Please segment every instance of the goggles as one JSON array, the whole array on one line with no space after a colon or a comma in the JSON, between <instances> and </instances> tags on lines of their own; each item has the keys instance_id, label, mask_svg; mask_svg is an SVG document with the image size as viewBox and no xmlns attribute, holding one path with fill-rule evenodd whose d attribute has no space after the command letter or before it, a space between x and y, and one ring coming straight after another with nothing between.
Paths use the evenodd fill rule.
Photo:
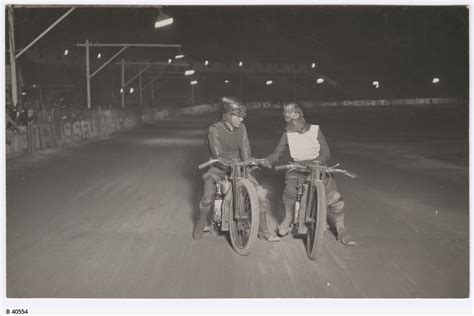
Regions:
<instances>
[{"instance_id":1,"label":"goggles","mask_svg":"<svg viewBox=\"0 0 474 316\"><path fill-rule=\"evenodd\" d=\"M297 119L302 115L298 112L293 112L287 113L289 112L284 112L283 115L286 122L288 122L292 120L293 119Z\"/></svg>"},{"instance_id":2,"label":"goggles","mask_svg":"<svg viewBox=\"0 0 474 316\"><path fill-rule=\"evenodd\" d=\"M245 108L241 108L241 109L230 111L232 112L229 112L230 115L234 115L238 117L245 118L247 114Z\"/></svg>"}]
</instances>

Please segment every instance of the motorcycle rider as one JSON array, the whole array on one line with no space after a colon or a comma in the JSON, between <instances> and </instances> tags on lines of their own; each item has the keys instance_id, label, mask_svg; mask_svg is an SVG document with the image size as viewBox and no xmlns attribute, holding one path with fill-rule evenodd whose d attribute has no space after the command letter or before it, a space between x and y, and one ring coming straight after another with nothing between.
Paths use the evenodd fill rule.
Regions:
<instances>
[{"instance_id":1,"label":"motorcycle rider","mask_svg":"<svg viewBox=\"0 0 474 316\"><path fill-rule=\"evenodd\" d=\"M237 98L231 97L224 97L221 99L223 106L223 112L221 120L211 125L208 129L207 141L213 159L220 159L227 163L237 160L246 160L251 158L251 151L248 137L245 125L242 122L246 115L246 111L245 107ZM216 183L227 171L214 165L203 175L204 185L204 192L199 205L200 216L194 230L193 235L194 239L199 240L202 236L206 223L216 192ZM269 203L267 197L268 192L259 185L254 177L250 175L250 179L255 185L257 190L260 207L260 218L258 238L270 241L279 241L280 238L268 230L266 222L266 214L269 207Z\"/></svg>"},{"instance_id":2,"label":"motorcycle rider","mask_svg":"<svg viewBox=\"0 0 474 316\"><path fill-rule=\"evenodd\" d=\"M331 154L324 135L318 125L312 125L307 123L304 118L304 114L300 106L296 103L289 103L284 105L282 114L287 124L286 129L273 153L265 158L265 163L266 167L270 167L278 162L284 153L289 151L291 158L301 164L308 164L316 160L316 161L326 166ZM344 211L343 213L344 202L343 198L337 189L335 179L327 177L324 181L326 186L326 199L329 219L336 228L338 241L345 245L355 246L356 242L352 240L344 223ZM283 236L289 233L290 227L290 223L293 217L295 203L297 195L297 186L305 182L307 175L295 170L291 170L286 173L286 177L285 181L286 185L283 194L283 201L285 209L285 216L282 222L278 227L278 235Z\"/></svg>"}]
</instances>

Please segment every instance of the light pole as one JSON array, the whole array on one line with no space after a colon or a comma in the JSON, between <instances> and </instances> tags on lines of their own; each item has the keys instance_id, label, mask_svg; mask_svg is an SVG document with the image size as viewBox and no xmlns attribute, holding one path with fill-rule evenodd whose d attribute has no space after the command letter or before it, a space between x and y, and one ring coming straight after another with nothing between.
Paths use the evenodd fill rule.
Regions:
<instances>
[{"instance_id":1,"label":"light pole","mask_svg":"<svg viewBox=\"0 0 474 316\"><path fill-rule=\"evenodd\" d=\"M9 45L9 57L10 65L12 102L15 107L18 101L17 80L16 64L16 60L32 46L41 38L45 35L61 21L73 11L75 10L75 7L72 7L38 36L19 52L15 55L15 47L14 24L14 10L13 12L14 5L7 5L7 14L9 30L8 29Z\"/></svg>"},{"instance_id":2,"label":"light pole","mask_svg":"<svg viewBox=\"0 0 474 316\"><path fill-rule=\"evenodd\" d=\"M297 79L296 72L297 71L293 70L294 76L294 82L293 97L293 102L296 102L296 95L297 83Z\"/></svg>"},{"instance_id":3,"label":"light pole","mask_svg":"<svg viewBox=\"0 0 474 316\"><path fill-rule=\"evenodd\" d=\"M139 104L141 108L142 105L142 76L140 73L139 80Z\"/></svg>"},{"instance_id":4,"label":"light pole","mask_svg":"<svg viewBox=\"0 0 474 316\"><path fill-rule=\"evenodd\" d=\"M91 102L90 83L90 51L89 40L86 40L85 44L86 50L86 81L87 97L87 101L86 99L87 104L87 108L90 109L91 107Z\"/></svg>"},{"instance_id":5,"label":"light pole","mask_svg":"<svg viewBox=\"0 0 474 316\"><path fill-rule=\"evenodd\" d=\"M15 50L14 26L14 21L13 6L9 5L11 6L7 6L7 11L9 26L9 47L10 69L10 76L12 101L15 108L18 102L17 81L16 73Z\"/></svg>"},{"instance_id":6,"label":"light pole","mask_svg":"<svg viewBox=\"0 0 474 316\"><path fill-rule=\"evenodd\" d=\"M40 104L40 109L43 110L43 98L42 87L39 87Z\"/></svg>"},{"instance_id":7,"label":"light pole","mask_svg":"<svg viewBox=\"0 0 474 316\"><path fill-rule=\"evenodd\" d=\"M241 60L239 63L240 73L240 77L239 94L239 99L242 100L242 71L243 63Z\"/></svg>"},{"instance_id":8,"label":"light pole","mask_svg":"<svg viewBox=\"0 0 474 316\"><path fill-rule=\"evenodd\" d=\"M240 78L239 93L239 99L242 100L242 69L240 72Z\"/></svg>"},{"instance_id":9,"label":"light pole","mask_svg":"<svg viewBox=\"0 0 474 316\"><path fill-rule=\"evenodd\" d=\"M191 96L192 106L194 106L194 85L195 85L199 82L196 80L194 80L190 82L191 88Z\"/></svg>"},{"instance_id":10,"label":"light pole","mask_svg":"<svg viewBox=\"0 0 474 316\"><path fill-rule=\"evenodd\" d=\"M121 64L121 107L124 108L125 100L125 92L124 88L125 82L125 63L124 59L122 59Z\"/></svg>"}]
</instances>

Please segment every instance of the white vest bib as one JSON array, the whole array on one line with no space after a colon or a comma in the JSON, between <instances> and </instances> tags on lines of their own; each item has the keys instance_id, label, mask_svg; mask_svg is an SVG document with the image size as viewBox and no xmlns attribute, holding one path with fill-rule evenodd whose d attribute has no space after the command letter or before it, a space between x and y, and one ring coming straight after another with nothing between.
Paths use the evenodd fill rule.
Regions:
<instances>
[{"instance_id":1,"label":"white vest bib","mask_svg":"<svg viewBox=\"0 0 474 316\"><path fill-rule=\"evenodd\" d=\"M319 126L317 125L311 125L309 130L305 133L301 133L295 132L287 133L289 148L291 157L296 161L314 160L314 159L318 158L320 150L320 145L318 140Z\"/></svg>"}]
</instances>

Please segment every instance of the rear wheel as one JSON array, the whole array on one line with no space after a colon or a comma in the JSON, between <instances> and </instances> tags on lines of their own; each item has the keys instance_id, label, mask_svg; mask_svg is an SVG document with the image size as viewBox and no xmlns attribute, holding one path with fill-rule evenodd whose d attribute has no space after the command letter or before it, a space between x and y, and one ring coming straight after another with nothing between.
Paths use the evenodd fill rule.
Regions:
<instances>
[{"instance_id":1,"label":"rear wheel","mask_svg":"<svg viewBox=\"0 0 474 316\"><path fill-rule=\"evenodd\" d=\"M230 240L235 251L240 255L247 255L250 253L258 234L259 218L259 205L257 192L255 187L248 179L242 179L237 183L235 191L237 195L232 199L236 206L231 208L231 217L229 222Z\"/></svg>"},{"instance_id":2,"label":"rear wheel","mask_svg":"<svg viewBox=\"0 0 474 316\"><path fill-rule=\"evenodd\" d=\"M323 238L324 232L326 228L327 218L326 200L325 193L325 189L324 185L322 181L316 181L314 187L313 198L309 206L309 221L306 222L308 228L307 232L306 247L308 255L311 260L316 260L320 255L322 248Z\"/></svg>"}]
</instances>

